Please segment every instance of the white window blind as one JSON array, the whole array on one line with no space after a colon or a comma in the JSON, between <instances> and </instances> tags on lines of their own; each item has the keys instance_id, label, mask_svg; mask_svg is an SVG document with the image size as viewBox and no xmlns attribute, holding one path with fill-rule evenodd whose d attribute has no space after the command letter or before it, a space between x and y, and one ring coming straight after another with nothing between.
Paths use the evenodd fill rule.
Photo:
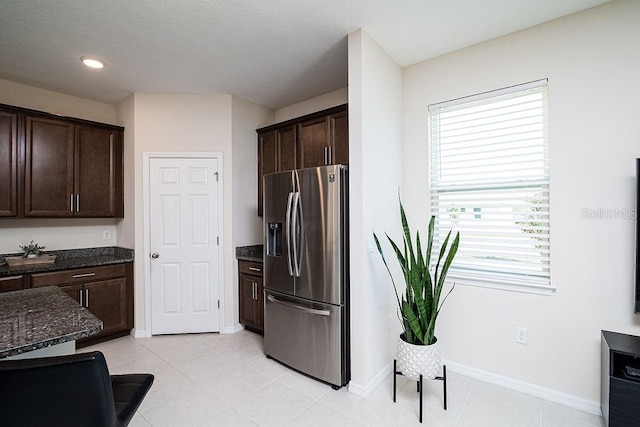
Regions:
<instances>
[{"instance_id":1,"label":"white window blind","mask_svg":"<svg viewBox=\"0 0 640 427\"><path fill-rule=\"evenodd\" d=\"M461 237L458 253L448 276L457 283L477 285L544 293L552 290L550 280L549 165L548 144L547 79L430 106L430 153L431 159L430 194L432 214L436 216L436 239L441 242L449 229L459 230Z\"/></svg>"}]
</instances>

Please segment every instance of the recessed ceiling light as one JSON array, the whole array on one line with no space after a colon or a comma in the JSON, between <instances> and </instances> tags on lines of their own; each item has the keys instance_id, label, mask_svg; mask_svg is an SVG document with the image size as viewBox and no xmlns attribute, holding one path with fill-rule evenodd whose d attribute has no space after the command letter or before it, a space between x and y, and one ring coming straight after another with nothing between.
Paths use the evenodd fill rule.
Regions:
<instances>
[{"instance_id":1,"label":"recessed ceiling light","mask_svg":"<svg viewBox=\"0 0 640 427\"><path fill-rule=\"evenodd\" d=\"M82 63L88 67L95 69L99 69L104 68L105 65L103 61L97 58L88 56L83 56L81 59Z\"/></svg>"}]
</instances>

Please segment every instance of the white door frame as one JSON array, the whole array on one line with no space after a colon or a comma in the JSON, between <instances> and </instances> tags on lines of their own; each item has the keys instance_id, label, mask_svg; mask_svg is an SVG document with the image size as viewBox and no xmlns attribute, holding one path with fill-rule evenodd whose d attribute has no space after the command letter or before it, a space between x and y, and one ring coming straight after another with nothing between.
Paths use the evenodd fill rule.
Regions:
<instances>
[{"instance_id":1,"label":"white door frame","mask_svg":"<svg viewBox=\"0 0 640 427\"><path fill-rule=\"evenodd\" d=\"M142 256L144 260L144 284L145 294L144 303L146 336L150 337L152 328L151 297L150 226L150 167L151 159L163 158L212 159L218 159L218 184L219 188L218 219L219 240L218 261L219 300L220 300L219 318L220 332L224 327L224 257L224 226L224 191L223 154L219 152L143 152L143 242L144 252Z\"/></svg>"}]
</instances>

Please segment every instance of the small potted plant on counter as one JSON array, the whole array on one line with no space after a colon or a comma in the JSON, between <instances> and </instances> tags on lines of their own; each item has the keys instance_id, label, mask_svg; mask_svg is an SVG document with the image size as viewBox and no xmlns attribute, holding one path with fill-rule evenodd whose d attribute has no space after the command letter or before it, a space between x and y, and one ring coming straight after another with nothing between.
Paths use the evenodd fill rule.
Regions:
<instances>
[{"instance_id":1,"label":"small potted plant on counter","mask_svg":"<svg viewBox=\"0 0 640 427\"><path fill-rule=\"evenodd\" d=\"M55 254L42 254L42 251L46 248L36 243L32 240L29 244L21 245L19 247L23 254L21 256L9 257L5 257L5 260L8 266L18 266L34 264L52 263L56 261L57 255Z\"/></svg>"},{"instance_id":2,"label":"small potted plant on counter","mask_svg":"<svg viewBox=\"0 0 640 427\"><path fill-rule=\"evenodd\" d=\"M46 248L45 246L41 246L33 241L33 240L28 244L19 246L19 247L22 251L24 253L23 257L30 258L35 258L41 255L42 251Z\"/></svg>"}]
</instances>

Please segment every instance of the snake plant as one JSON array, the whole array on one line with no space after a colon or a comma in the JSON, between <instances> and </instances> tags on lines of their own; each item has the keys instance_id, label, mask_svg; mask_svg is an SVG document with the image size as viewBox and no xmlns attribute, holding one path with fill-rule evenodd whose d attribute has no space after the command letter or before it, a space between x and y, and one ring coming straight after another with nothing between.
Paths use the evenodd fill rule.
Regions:
<instances>
[{"instance_id":1,"label":"snake plant","mask_svg":"<svg viewBox=\"0 0 640 427\"><path fill-rule=\"evenodd\" d=\"M435 330L436 320L441 308L453 288L453 286L440 302L446 276L450 266L457 252L459 240L458 232L449 246L451 231L449 231L440 249L433 271L430 271L432 249L433 245L435 217L431 217L428 230L427 247L423 254L419 231L415 236L415 249L412 240L411 233L402 203L399 196L401 222L403 233L403 250L385 233L396 255L404 276L405 286L405 292L400 296L397 287L388 265L379 240L374 232L373 236L378 250L391 279L395 291L399 312L399 316L404 330L403 339L410 344L421 345L430 345L436 343Z\"/></svg>"}]
</instances>

